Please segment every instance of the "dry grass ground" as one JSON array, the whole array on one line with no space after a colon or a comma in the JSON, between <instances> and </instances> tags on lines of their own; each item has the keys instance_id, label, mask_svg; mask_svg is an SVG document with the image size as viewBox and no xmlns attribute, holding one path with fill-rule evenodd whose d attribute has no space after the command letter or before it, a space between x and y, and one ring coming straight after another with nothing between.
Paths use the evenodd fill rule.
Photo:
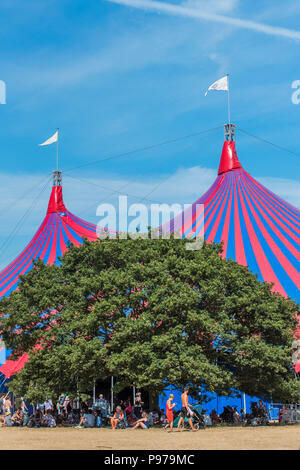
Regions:
<instances>
[{"instance_id":1,"label":"dry grass ground","mask_svg":"<svg viewBox=\"0 0 300 470\"><path fill-rule=\"evenodd\" d=\"M193 433L189 431L166 433L161 429L139 430L132 431L128 430L92 429L57 428L52 429L40 428L36 429L20 428L0 428L0 450L130 450L146 449L151 450L299 450L300 444L300 425L291 425L287 426L281 426L233 428L227 427L210 428Z\"/></svg>"}]
</instances>

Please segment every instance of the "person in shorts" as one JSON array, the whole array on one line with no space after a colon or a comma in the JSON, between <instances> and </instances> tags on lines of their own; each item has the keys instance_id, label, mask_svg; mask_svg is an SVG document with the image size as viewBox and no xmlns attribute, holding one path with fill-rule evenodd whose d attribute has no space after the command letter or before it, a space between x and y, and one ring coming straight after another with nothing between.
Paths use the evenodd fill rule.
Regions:
<instances>
[{"instance_id":1,"label":"person in shorts","mask_svg":"<svg viewBox=\"0 0 300 470\"><path fill-rule=\"evenodd\" d=\"M134 426L134 427L131 428L131 430L134 430L138 428L144 429L148 429L150 428L150 424L148 418L148 416L146 412L143 412L142 414L142 418L137 421Z\"/></svg>"},{"instance_id":2,"label":"person in shorts","mask_svg":"<svg viewBox=\"0 0 300 470\"><path fill-rule=\"evenodd\" d=\"M117 426L119 422L124 420L124 413L121 407L122 406L117 406L114 414L112 418L111 416L111 422L112 430L116 430Z\"/></svg>"},{"instance_id":3,"label":"person in shorts","mask_svg":"<svg viewBox=\"0 0 300 470\"><path fill-rule=\"evenodd\" d=\"M181 425L182 423L184 428L184 422L185 418L188 418L189 424L192 430L193 431L197 431L196 430L193 425L191 414L191 411L189 407L188 398L189 387L185 387L184 391L181 396L182 406L180 414L180 418L178 424L178 431L180 431Z\"/></svg>"}]
</instances>

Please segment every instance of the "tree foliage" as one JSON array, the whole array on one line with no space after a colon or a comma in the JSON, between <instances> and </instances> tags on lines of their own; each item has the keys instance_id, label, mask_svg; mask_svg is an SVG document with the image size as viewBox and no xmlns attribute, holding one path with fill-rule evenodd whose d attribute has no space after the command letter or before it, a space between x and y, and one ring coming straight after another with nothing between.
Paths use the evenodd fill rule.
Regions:
<instances>
[{"instance_id":1,"label":"tree foliage","mask_svg":"<svg viewBox=\"0 0 300 470\"><path fill-rule=\"evenodd\" d=\"M181 387L188 383L225 395L236 389L251 395L272 397L277 400L295 400L299 391L299 384L295 378L291 364L291 346L297 322L298 306L290 299L286 299L271 290L271 285L259 281L247 268L220 256L222 246L214 244L205 244L201 250L186 250L187 240L116 239L86 243L79 247L71 246L69 251L62 257L60 265L48 266L37 260L33 269L21 279L18 290L0 301L2 337L16 357L25 352L31 357L22 371L13 378L12 387L16 393L24 394L30 399L53 397L62 392L75 395L78 390L90 389L94 380L112 375L118 377L118 389L134 384L159 393L169 384Z\"/></svg>"}]
</instances>

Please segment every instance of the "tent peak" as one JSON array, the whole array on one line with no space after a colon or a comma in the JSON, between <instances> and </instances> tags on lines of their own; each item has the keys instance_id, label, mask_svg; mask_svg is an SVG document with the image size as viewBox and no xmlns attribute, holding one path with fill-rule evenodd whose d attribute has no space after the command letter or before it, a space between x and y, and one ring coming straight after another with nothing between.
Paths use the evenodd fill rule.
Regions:
<instances>
[{"instance_id":1,"label":"tent peak","mask_svg":"<svg viewBox=\"0 0 300 470\"><path fill-rule=\"evenodd\" d=\"M55 171L53 171L53 186L62 186L62 172L57 170Z\"/></svg>"},{"instance_id":2,"label":"tent peak","mask_svg":"<svg viewBox=\"0 0 300 470\"><path fill-rule=\"evenodd\" d=\"M224 125L224 141L235 141L235 127L237 127L233 124L232 124L229 123Z\"/></svg>"},{"instance_id":3,"label":"tent peak","mask_svg":"<svg viewBox=\"0 0 300 470\"><path fill-rule=\"evenodd\" d=\"M243 168L239 161L236 150L235 143L235 124L224 124L224 142L220 162L218 173L219 175L226 172Z\"/></svg>"},{"instance_id":4,"label":"tent peak","mask_svg":"<svg viewBox=\"0 0 300 470\"><path fill-rule=\"evenodd\" d=\"M59 171L54 171L53 174L53 185L48 206L47 214L54 213L66 212L66 208L63 201L62 186L62 181L61 172Z\"/></svg>"}]
</instances>

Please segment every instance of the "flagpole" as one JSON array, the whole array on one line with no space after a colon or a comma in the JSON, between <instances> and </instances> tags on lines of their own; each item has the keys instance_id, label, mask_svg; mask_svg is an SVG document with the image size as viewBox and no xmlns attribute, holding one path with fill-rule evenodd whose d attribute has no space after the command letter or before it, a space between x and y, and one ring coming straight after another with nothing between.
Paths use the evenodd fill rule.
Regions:
<instances>
[{"instance_id":1,"label":"flagpole","mask_svg":"<svg viewBox=\"0 0 300 470\"><path fill-rule=\"evenodd\" d=\"M58 136L58 132L59 128L57 128L57 172L59 170L59 166L58 161L59 163L58 148L58 140L59 140Z\"/></svg>"},{"instance_id":2,"label":"flagpole","mask_svg":"<svg viewBox=\"0 0 300 470\"><path fill-rule=\"evenodd\" d=\"M230 98L229 83L229 74L227 74L228 91L228 124L230 124Z\"/></svg>"}]
</instances>

